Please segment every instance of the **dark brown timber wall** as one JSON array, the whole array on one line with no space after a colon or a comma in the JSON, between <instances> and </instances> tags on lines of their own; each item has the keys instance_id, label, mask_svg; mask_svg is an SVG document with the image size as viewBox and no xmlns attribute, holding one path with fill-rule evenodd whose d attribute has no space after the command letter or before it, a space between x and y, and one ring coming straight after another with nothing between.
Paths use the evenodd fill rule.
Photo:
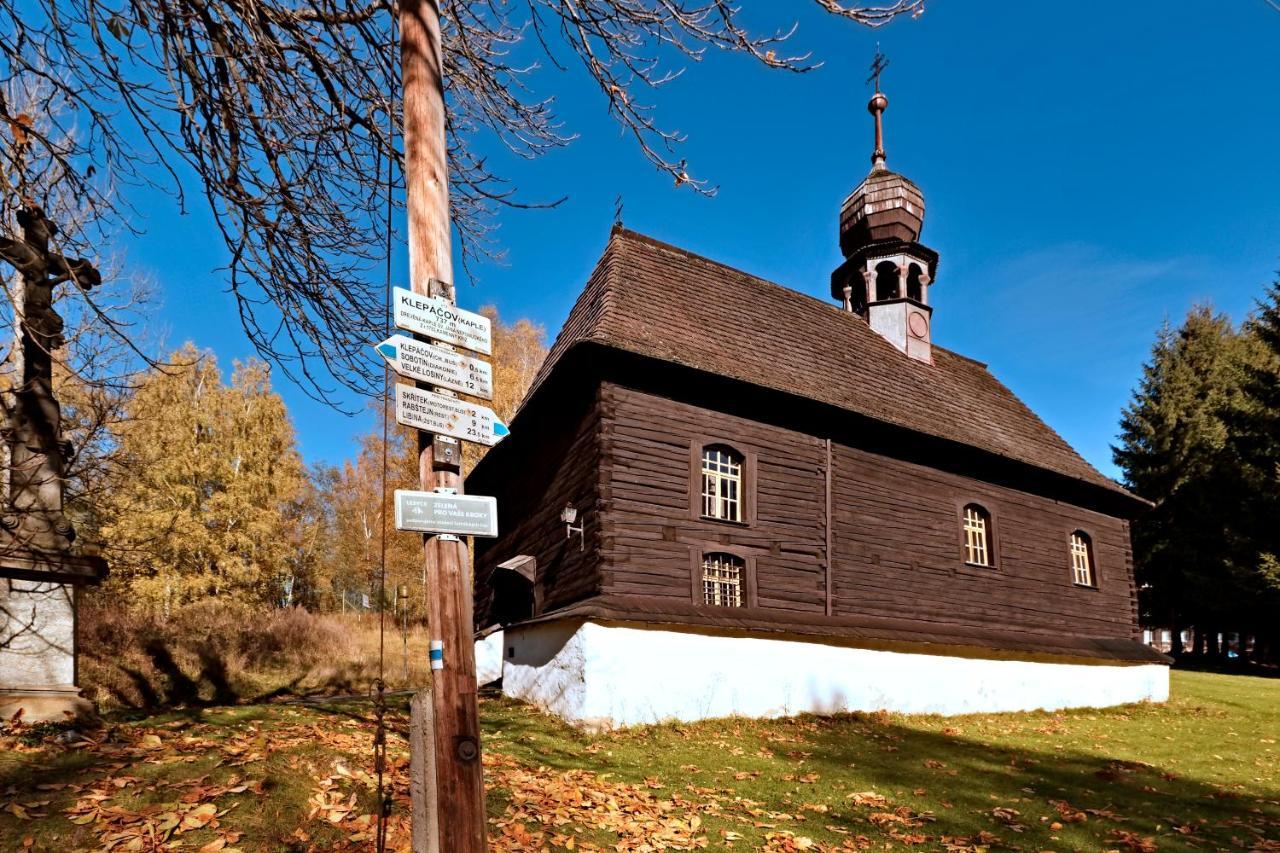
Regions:
<instances>
[{"instance_id":1,"label":"dark brown timber wall","mask_svg":"<svg viewBox=\"0 0 1280 853\"><path fill-rule=\"evenodd\" d=\"M704 551L723 551L741 556L747 564L747 605L788 610L824 613L824 442L820 439L623 388L606 382L601 388L604 521L603 549L604 584L612 592L694 599L695 567ZM746 523L738 524L699 519L700 484L694 475L703 444L728 444L747 459Z\"/></svg>"},{"instance_id":2,"label":"dark brown timber wall","mask_svg":"<svg viewBox=\"0 0 1280 853\"><path fill-rule=\"evenodd\" d=\"M517 614L497 612L494 607L495 565L519 555L533 556L537 562L538 613L559 608L599 592L598 560L600 527L599 492L600 455L598 401L591 388L578 385L573 395L564 398L555 387L539 398L536 411L523 422L539 424L537 432L516 431L489 453L494 456L467 478L467 492L494 496L498 499L500 536L494 540L475 539L476 627L486 628L498 618L511 619ZM559 519L562 508L571 501L578 510L585 538L581 545L577 533L569 540ZM511 597L511 586L502 586L504 599Z\"/></svg>"},{"instance_id":3,"label":"dark brown timber wall","mask_svg":"<svg viewBox=\"0 0 1280 853\"><path fill-rule=\"evenodd\" d=\"M1128 526L1120 519L1047 498L837 443L831 447L829 470L826 439L707 409L605 382L598 393L601 418L601 579L604 592L697 601L697 566L704 551L725 551L742 557L747 563L747 605L775 610L839 616L875 616L1093 637L1129 638L1137 634ZM737 524L699 519L699 482L693 472L701 447L708 443L728 443L747 458L746 522ZM960 518L966 502L980 503L993 515L997 558L994 569L964 565ZM1072 581L1067 539L1077 529L1092 537L1098 587L1078 588Z\"/></svg>"}]
</instances>

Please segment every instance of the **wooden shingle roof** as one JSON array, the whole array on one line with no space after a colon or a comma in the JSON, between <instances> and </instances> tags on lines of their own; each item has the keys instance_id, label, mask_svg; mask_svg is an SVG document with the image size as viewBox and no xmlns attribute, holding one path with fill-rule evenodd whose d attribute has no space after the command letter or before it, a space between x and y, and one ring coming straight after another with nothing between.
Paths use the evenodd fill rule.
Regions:
<instances>
[{"instance_id":1,"label":"wooden shingle roof","mask_svg":"<svg viewBox=\"0 0 1280 853\"><path fill-rule=\"evenodd\" d=\"M933 345L933 365L909 358L873 331L862 318L836 306L623 228L615 226L603 256L566 321L529 393L531 397L571 347L589 342L731 378L824 403L901 428L969 446L1128 496L1122 487L1096 470L980 363Z\"/></svg>"}]
</instances>

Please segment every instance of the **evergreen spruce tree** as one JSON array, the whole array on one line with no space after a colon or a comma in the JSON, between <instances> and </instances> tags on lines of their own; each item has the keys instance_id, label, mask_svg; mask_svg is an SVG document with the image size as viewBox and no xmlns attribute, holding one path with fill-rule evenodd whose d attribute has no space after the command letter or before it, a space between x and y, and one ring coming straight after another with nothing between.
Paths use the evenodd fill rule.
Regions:
<instances>
[{"instance_id":1,"label":"evergreen spruce tree","mask_svg":"<svg viewBox=\"0 0 1280 853\"><path fill-rule=\"evenodd\" d=\"M1274 626L1280 623L1280 281L1275 282L1260 302L1256 314L1247 321L1244 330L1251 348L1242 386L1242 396L1228 413L1234 455L1240 474L1238 512L1229 525L1238 543L1238 564L1248 578L1248 596L1241 601L1255 637L1257 657L1262 657L1266 646L1274 658L1280 644L1280 633Z\"/></svg>"},{"instance_id":2,"label":"evergreen spruce tree","mask_svg":"<svg viewBox=\"0 0 1280 853\"><path fill-rule=\"evenodd\" d=\"M1227 464L1228 434L1223 412L1239 404L1244 373L1245 343L1228 318L1205 306L1195 306L1175 332L1166 324L1160 331L1142 379L1122 417L1120 444L1112 450L1130 488L1155 503L1154 509L1134 522L1135 575L1139 588L1141 617L1146 624L1174 629L1174 652L1180 652L1180 631L1191 626L1212 635L1232 628L1241 582L1228 529L1236 467Z\"/></svg>"}]
</instances>

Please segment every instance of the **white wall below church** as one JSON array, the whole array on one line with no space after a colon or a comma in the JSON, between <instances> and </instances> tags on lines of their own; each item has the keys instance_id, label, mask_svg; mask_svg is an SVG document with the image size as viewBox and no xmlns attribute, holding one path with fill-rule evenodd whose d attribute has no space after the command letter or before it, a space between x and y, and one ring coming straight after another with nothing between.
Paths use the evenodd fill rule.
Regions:
<instances>
[{"instance_id":1,"label":"white wall below church","mask_svg":"<svg viewBox=\"0 0 1280 853\"><path fill-rule=\"evenodd\" d=\"M503 658L505 649L503 641L504 632L500 630L494 632L483 638L475 641L475 655L477 682L478 686L483 686L497 680L502 677L503 667Z\"/></svg>"},{"instance_id":2,"label":"white wall below church","mask_svg":"<svg viewBox=\"0 0 1280 853\"><path fill-rule=\"evenodd\" d=\"M727 637L680 631L570 622L557 622L507 630L501 644L514 651L503 664L503 692L584 727L599 728L733 716L774 717L807 712L824 713L859 710L952 715L969 713L1106 706L1141 701L1165 701L1169 694L1167 665L1083 665L961 658L863 649L761 637Z\"/></svg>"}]
</instances>

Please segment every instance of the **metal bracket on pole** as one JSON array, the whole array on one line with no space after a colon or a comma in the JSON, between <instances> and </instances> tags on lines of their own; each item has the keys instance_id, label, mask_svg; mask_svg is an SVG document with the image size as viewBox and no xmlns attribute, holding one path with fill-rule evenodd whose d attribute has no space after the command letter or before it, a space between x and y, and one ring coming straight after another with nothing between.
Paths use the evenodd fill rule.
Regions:
<instances>
[{"instance_id":1,"label":"metal bracket on pole","mask_svg":"<svg viewBox=\"0 0 1280 853\"><path fill-rule=\"evenodd\" d=\"M456 304L456 294L453 284L436 278L429 279L427 291L429 296L443 298Z\"/></svg>"}]
</instances>

